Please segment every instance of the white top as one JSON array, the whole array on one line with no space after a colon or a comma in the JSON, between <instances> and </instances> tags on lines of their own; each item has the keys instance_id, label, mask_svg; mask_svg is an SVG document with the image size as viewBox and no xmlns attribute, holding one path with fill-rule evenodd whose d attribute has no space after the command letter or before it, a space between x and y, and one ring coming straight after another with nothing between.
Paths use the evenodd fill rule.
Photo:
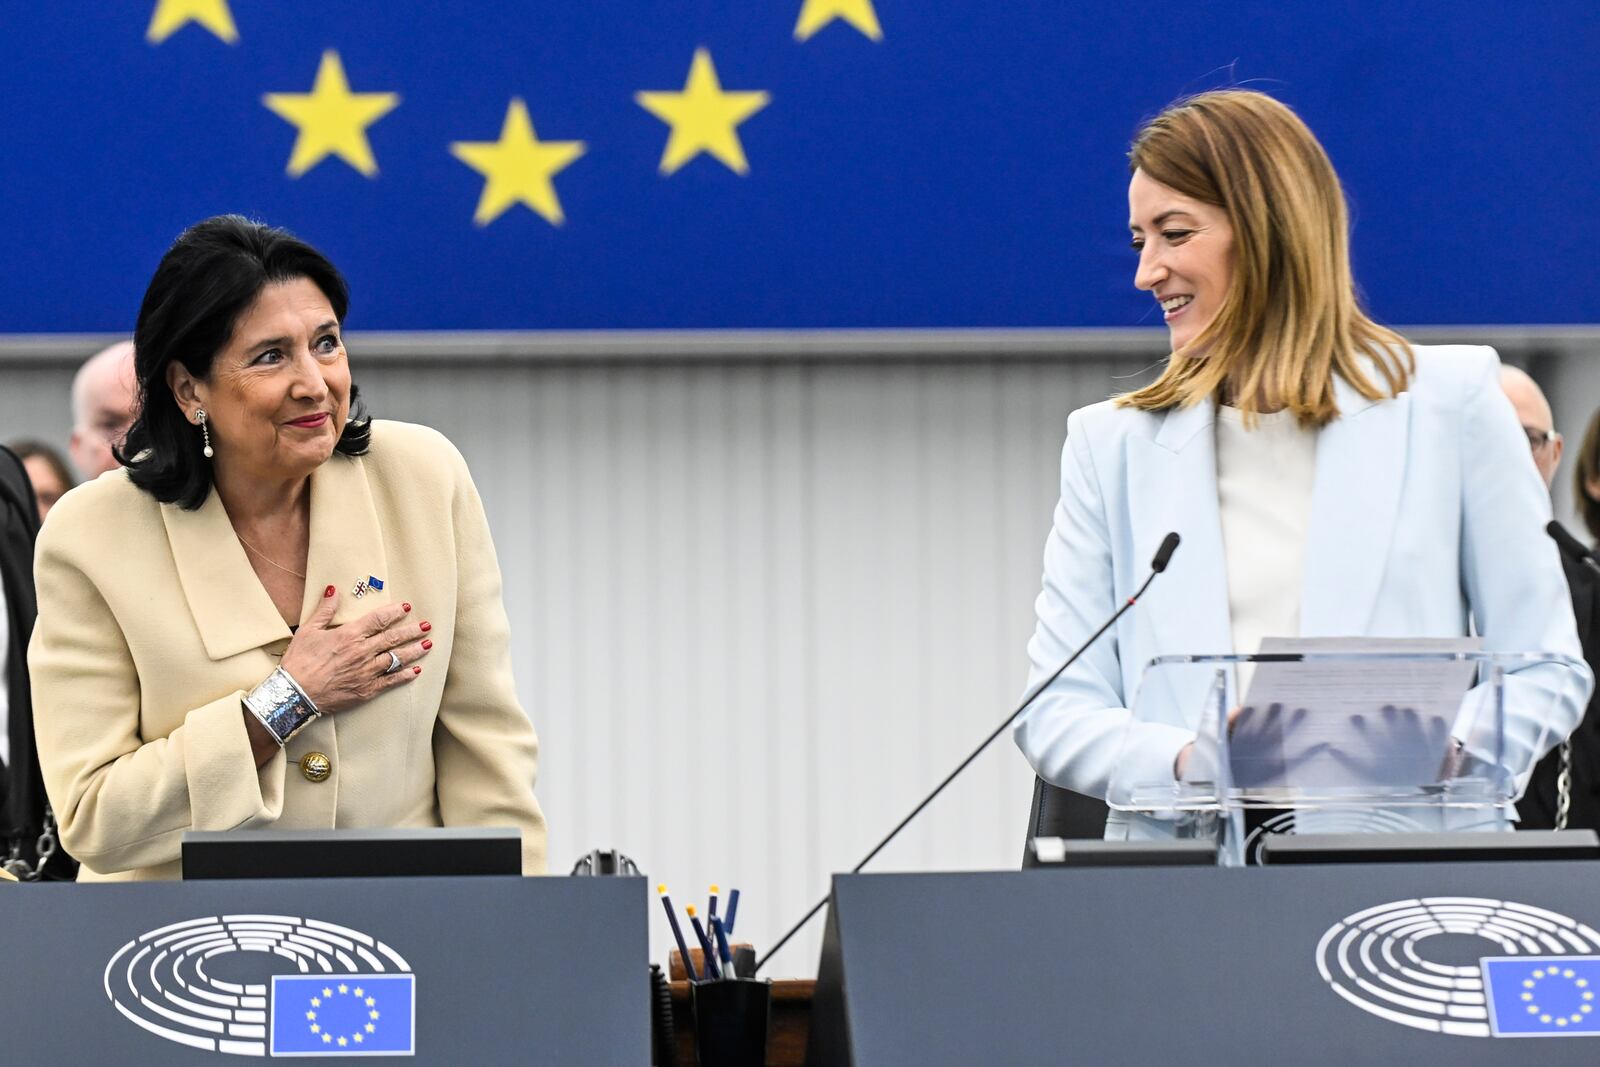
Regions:
<instances>
[{"instance_id":1,"label":"white top","mask_svg":"<svg viewBox=\"0 0 1600 1067\"><path fill-rule=\"evenodd\" d=\"M10 765L8 722L8 673L9 630L8 609L3 583L0 583L0 765Z\"/></svg>"},{"instance_id":2,"label":"white top","mask_svg":"<svg viewBox=\"0 0 1600 1067\"><path fill-rule=\"evenodd\" d=\"M1240 410L1218 405L1215 427L1218 499L1233 647L1237 654L1255 653L1264 637L1292 637L1300 635L1300 615L1316 456L1317 430L1300 428L1292 413L1285 411L1257 416L1256 427L1246 430Z\"/></svg>"}]
</instances>

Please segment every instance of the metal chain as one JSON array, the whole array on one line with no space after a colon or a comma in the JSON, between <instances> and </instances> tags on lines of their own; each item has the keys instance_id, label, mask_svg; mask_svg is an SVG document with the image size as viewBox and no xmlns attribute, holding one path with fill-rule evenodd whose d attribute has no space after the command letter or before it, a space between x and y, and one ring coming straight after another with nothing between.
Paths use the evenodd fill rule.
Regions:
<instances>
[{"instance_id":1,"label":"metal chain","mask_svg":"<svg viewBox=\"0 0 1600 1067\"><path fill-rule=\"evenodd\" d=\"M1559 752L1560 769L1557 780L1557 805L1554 826L1555 830L1563 830L1567 828L1570 810L1572 778L1571 742L1570 739L1562 743Z\"/></svg>"},{"instance_id":2,"label":"metal chain","mask_svg":"<svg viewBox=\"0 0 1600 1067\"><path fill-rule=\"evenodd\" d=\"M58 840L53 812L47 804L45 811L42 831L35 843L35 862L31 864L20 856L20 841L12 840L8 856L0 866L21 881L37 881L41 879L45 867L58 850Z\"/></svg>"}]
</instances>

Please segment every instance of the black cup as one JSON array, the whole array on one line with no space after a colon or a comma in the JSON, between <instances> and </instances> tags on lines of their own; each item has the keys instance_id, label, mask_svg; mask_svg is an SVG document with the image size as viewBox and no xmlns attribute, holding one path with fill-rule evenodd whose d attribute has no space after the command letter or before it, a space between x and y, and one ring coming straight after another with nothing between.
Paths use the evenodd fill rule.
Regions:
<instances>
[{"instance_id":1,"label":"black cup","mask_svg":"<svg viewBox=\"0 0 1600 1067\"><path fill-rule=\"evenodd\" d=\"M761 1067L765 1064L771 991L770 980L744 979L723 979L691 984L691 1002L693 1011L699 1067Z\"/></svg>"}]
</instances>

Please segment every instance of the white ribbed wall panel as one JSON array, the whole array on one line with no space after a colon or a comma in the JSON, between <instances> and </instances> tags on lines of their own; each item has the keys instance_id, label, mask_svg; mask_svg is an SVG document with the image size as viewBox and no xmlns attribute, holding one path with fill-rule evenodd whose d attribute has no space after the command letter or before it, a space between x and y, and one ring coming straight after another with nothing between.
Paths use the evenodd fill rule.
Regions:
<instances>
[{"instance_id":1,"label":"white ribbed wall panel","mask_svg":"<svg viewBox=\"0 0 1600 1067\"><path fill-rule=\"evenodd\" d=\"M361 377L375 412L434 424L465 451L489 509L505 571L521 691L545 742L539 792L550 818L552 867L563 868L590 846L618 846L684 901L701 900L709 882L744 890L739 932L766 946L826 891L828 872L849 867L1001 717L1019 693L1066 412L1112 389L1109 363L535 367L459 371L389 366ZM873 865L877 870L1006 867L1018 863L1032 774L1006 738ZM810 974L815 966L821 923L774 960L774 974ZM668 936L659 921L654 929L658 959Z\"/></svg>"}]
</instances>

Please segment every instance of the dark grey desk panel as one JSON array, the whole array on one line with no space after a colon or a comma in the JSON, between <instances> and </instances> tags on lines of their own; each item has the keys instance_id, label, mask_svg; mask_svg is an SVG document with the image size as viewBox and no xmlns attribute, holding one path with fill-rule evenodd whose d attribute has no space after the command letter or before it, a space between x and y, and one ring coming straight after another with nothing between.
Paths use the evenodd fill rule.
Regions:
<instances>
[{"instance_id":1,"label":"dark grey desk panel","mask_svg":"<svg viewBox=\"0 0 1600 1067\"><path fill-rule=\"evenodd\" d=\"M1600 1036L1535 1038L1465 1037L1419 1031L1372 1015L1347 1003L1319 976L1318 942L1331 926L1358 911L1415 897L1483 897L1548 909L1600 929L1600 862L1343 865L1330 867L1063 869L1000 873L836 876L812 1025L813 1052L824 1050L847 1018L849 1051L834 1042L827 1067L1000 1064L1213 1065L1496 1064L1600 1064ZM1498 945L1454 934L1462 958L1503 954Z\"/></svg>"},{"instance_id":2,"label":"dark grey desk panel","mask_svg":"<svg viewBox=\"0 0 1600 1067\"><path fill-rule=\"evenodd\" d=\"M196 918L264 914L319 920L363 932L399 952L415 975L415 1056L398 1062L421 1064L648 1064L650 1055L646 885L641 878L440 877L415 879L335 879L0 887L0 1062L85 1064L218 1065L249 1062L245 1057L195 1050L149 1034L117 1012L105 989L107 963L125 944L156 928ZM271 961L279 973L296 973L286 960L240 953L254 967Z\"/></svg>"}]
</instances>

